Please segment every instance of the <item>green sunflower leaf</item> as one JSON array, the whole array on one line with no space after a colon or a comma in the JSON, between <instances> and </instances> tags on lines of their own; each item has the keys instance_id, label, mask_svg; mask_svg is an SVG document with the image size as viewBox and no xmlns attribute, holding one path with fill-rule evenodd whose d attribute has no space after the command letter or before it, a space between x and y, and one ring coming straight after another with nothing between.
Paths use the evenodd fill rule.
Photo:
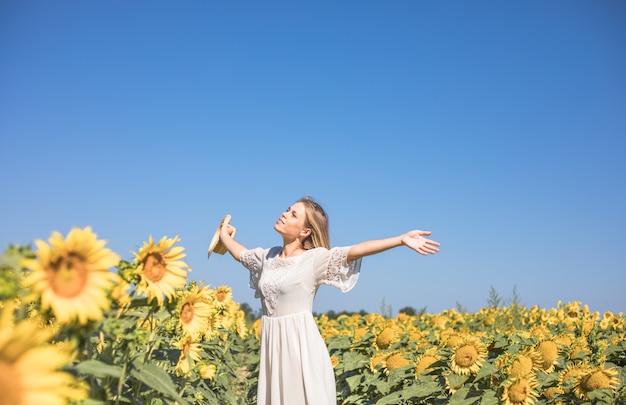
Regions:
<instances>
[{"instance_id":1,"label":"green sunflower leaf","mask_svg":"<svg viewBox=\"0 0 626 405\"><path fill-rule=\"evenodd\" d=\"M107 364L102 362L98 360L85 360L73 367L78 373L82 374L91 375L97 377L107 377L120 378L122 375L122 367L114 365Z\"/></svg>"},{"instance_id":2,"label":"green sunflower leaf","mask_svg":"<svg viewBox=\"0 0 626 405\"><path fill-rule=\"evenodd\" d=\"M351 340L349 337L345 336L334 336L327 341L327 343L329 351L332 351L334 349L346 349L350 348L351 344Z\"/></svg>"},{"instance_id":3,"label":"green sunflower leaf","mask_svg":"<svg viewBox=\"0 0 626 405\"><path fill-rule=\"evenodd\" d=\"M151 388L156 390L180 402L184 405L188 403L179 396L175 386L167 372L161 368L153 364L142 364L136 361L131 372L132 377L137 379Z\"/></svg>"},{"instance_id":4,"label":"green sunflower leaf","mask_svg":"<svg viewBox=\"0 0 626 405\"><path fill-rule=\"evenodd\" d=\"M452 374L448 376L448 380L450 387L451 387L455 388L460 386L466 382L469 378L469 375L462 375Z\"/></svg>"},{"instance_id":5,"label":"green sunflower leaf","mask_svg":"<svg viewBox=\"0 0 626 405\"><path fill-rule=\"evenodd\" d=\"M485 377L490 376L498 372L499 371L497 367L493 364L488 362L484 364L483 365L477 374L475 380L479 380Z\"/></svg>"},{"instance_id":6,"label":"green sunflower leaf","mask_svg":"<svg viewBox=\"0 0 626 405\"><path fill-rule=\"evenodd\" d=\"M495 391L491 390L487 390L482 393L480 405L498 405L500 402L497 396Z\"/></svg>"},{"instance_id":7,"label":"green sunflower leaf","mask_svg":"<svg viewBox=\"0 0 626 405\"><path fill-rule=\"evenodd\" d=\"M342 362L346 371L358 369L362 367L367 363L368 359L363 355L358 353L352 352L347 352L343 355Z\"/></svg>"},{"instance_id":8,"label":"green sunflower leaf","mask_svg":"<svg viewBox=\"0 0 626 405\"><path fill-rule=\"evenodd\" d=\"M393 405L401 403L400 400L405 398L402 392L395 392L385 396L376 402L376 405Z\"/></svg>"},{"instance_id":9,"label":"green sunflower leaf","mask_svg":"<svg viewBox=\"0 0 626 405\"><path fill-rule=\"evenodd\" d=\"M360 375L354 375L345 379L346 384L347 383L350 390L352 392L356 391L362 380L362 376Z\"/></svg>"},{"instance_id":10,"label":"green sunflower leaf","mask_svg":"<svg viewBox=\"0 0 626 405\"><path fill-rule=\"evenodd\" d=\"M453 394L449 399L449 405L464 405L469 404L475 401L475 398L470 398L469 401L466 399L467 395L469 392L469 388L467 387L462 387Z\"/></svg>"},{"instance_id":11,"label":"green sunflower leaf","mask_svg":"<svg viewBox=\"0 0 626 405\"><path fill-rule=\"evenodd\" d=\"M606 403L611 403L613 398L612 390L608 389L597 389L587 393L587 397L592 401L598 401Z\"/></svg>"},{"instance_id":12,"label":"green sunflower leaf","mask_svg":"<svg viewBox=\"0 0 626 405\"><path fill-rule=\"evenodd\" d=\"M414 384L407 388L407 390L411 395L411 397L422 398L428 397L438 393L441 389L440 385L431 379L426 380L420 379L418 383Z\"/></svg>"}]
</instances>

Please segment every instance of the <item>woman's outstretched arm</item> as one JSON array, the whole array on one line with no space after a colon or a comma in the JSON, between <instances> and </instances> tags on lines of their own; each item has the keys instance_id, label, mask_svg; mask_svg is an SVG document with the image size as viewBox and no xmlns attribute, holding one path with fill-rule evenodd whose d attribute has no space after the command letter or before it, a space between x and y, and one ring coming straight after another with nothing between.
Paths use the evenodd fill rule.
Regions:
<instances>
[{"instance_id":1,"label":"woman's outstretched arm","mask_svg":"<svg viewBox=\"0 0 626 405\"><path fill-rule=\"evenodd\" d=\"M235 230L230 224L222 224L220 231L220 239L221 243L225 246L228 251L235 260L240 261L240 255L243 250L248 250L245 246L235 240L232 236Z\"/></svg>"},{"instance_id":2,"label":"woman's outstretched arm","mask_svg":"<svg viewBox=\"0 0 626 405\"><path fill-rule=\"evenodd\" d=\"M350 262L365 256L376 254L390 249L404 245L423 255L434 254L438 252L440 243L423 237L430 235L430 231L413 230L404 234L394 237L384 239L365 241L352 246L348 252L347 262Z\"/></svg>"}]
</instances>

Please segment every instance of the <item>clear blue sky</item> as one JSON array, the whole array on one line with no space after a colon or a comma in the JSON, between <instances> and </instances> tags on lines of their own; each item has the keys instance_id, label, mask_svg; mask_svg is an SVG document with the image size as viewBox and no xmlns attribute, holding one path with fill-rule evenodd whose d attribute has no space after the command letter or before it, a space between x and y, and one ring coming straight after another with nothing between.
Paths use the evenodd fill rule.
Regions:
<instances>
[{"instance_id":1,"label":"clear blue sky","mask_svg":"<svg viewBox=\"0 0 626 405\"><path fill-rule=\"evenodd\" d=\"M327 286L319 291L314 310L380 311L383 298L394 312L405 306L436 312L461 305L473 312L486 305L491 285L506 299L515 288L525 306L555 307L558 301L580 301L596 311L626 312L626 1L247 1L231 2L205 1L12 1L0 4L0 149L1 153L0 244L27 244L56 230L65 234L74 226L89 226L126 260L150 236L180 236L194 280L233 287L235 299L258 308L245 268L227 256L205 257L209 240L222 216L231 213L239 241L249 247L269 247L282 243L272 226L280 213L302 195L312 195L329 211L332 245L348 245L364 240L392 236L414 228L430 230L442 245L440 254L425 258L403 247L364 259L359 284L347 295Z\"/></svg>"}]
</instances>

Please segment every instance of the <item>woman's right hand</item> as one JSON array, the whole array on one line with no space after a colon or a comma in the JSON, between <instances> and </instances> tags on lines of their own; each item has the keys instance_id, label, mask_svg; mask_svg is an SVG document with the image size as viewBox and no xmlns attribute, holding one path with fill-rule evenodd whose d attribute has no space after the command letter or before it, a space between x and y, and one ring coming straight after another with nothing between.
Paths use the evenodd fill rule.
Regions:
<instances>
[{"instance_id":1,"label":"woman's right hand","mask_svg":"<svg viewBox=\"0 0 626 405\"><path fill-rule=\"evenodd\" d=\"M224 224L222 223L220 230L220 238L222 241L226 237L232 238L232 234L234 233L235 229L230 223Z\"/></svg>"}]
</instances>

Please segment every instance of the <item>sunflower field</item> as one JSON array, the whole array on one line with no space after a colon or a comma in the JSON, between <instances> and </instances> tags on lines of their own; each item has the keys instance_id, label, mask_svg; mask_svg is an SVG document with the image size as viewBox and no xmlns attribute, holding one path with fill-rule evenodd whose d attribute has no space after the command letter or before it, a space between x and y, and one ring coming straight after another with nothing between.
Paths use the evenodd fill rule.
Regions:
<instances>
[{"instance_id":1,"label":"sunflower field","mask_svg":"<svg viewBox=\"0 0 626 405\"><path fill-rule=\"evenodd\" d=\"M34 247L8 246L0 258L0 405L43 404L255 404L258 367L260 319L250 319L234 299L228 286L213 287L190 279L184 251L177 238L148 239L127 261L110 250L89 227L72 229L66 236L54 231L47 241L35 240ZM316 317L320 331L327 344L336 376L338 404L626 404L626 317L622 314L590 312L581 302L559 303L552 310L518 305L486 307L473 314L452 309L435 314L384 316L376 313Z\"/></svg>"}]
</instances>

